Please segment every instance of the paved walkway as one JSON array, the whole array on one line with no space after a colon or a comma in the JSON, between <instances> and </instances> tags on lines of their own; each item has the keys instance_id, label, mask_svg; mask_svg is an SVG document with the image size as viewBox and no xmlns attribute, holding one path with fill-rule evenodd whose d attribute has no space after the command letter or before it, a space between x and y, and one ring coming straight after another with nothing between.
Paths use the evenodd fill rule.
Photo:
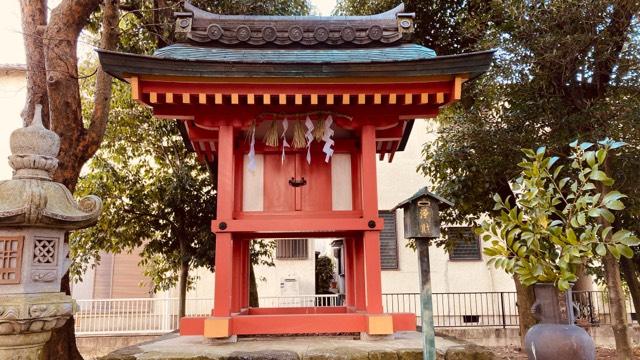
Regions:
<instances>
[{"instance_id":1,"label":"paved walkway","mask_svg":"<svg viewBox=\"0 0 640 360\"><path fill-rule=\"evenodd\" d=\"M105 360L136 360L159 359L171 360L194 359L200 360L215 359L282 359L291 360L302 359L306 360L337 359L356 359L360 360L375 359L385 360L390 359L405 360L422 359L422 346L421 333L415 332L404 332L396 334L396 339L364 341L345 336L271 337L241 338L237 343L217 344L209 344L202 336L179 336L175 334L170 334L149 342L119 350L101 358ZM447 349L461 344L452 340L438 337L436 343L438 358L442 358Z\"/></svg>"}]
</instances>

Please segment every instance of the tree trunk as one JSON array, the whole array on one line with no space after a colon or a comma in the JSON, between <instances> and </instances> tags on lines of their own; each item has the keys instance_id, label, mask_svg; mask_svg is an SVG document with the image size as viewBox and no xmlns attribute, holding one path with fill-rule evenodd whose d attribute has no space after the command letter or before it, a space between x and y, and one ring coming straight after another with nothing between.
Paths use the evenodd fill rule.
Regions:
<instances>
[{"instance_id":1,"label":"tree trunk","mask_svg":"<svg viewBox=\"0 0 640 360\"><path fill-rule=\"evenodd\" d=\"M250 267L250 294L249 292L250 298L250 307L259 307L259 299L257 287L257 283L253 264L251 264Z\"/></svg>"},{"instance_id":2,"label":"tree trunk","mask_svg":"<svg viewBox=\"0 0 640 360\"><path fill-rule=\"evenodd\" d=\"M75 321L73 316L60 328L52 330L52 334L50 340L45 344L43 354L42 360L56 360L60 359L71 360L84 360L77 347L75 333ZM70 284L69 273L67 272L63 277L61 281L61 291L70 296Z\"/></svg>"},{"instance_id":3,"label":"tree trunk","mask_svg":"<svg viewBox=\"0 0 640 360\"><path fill-rule=\"evenodd\" d=\"M43 104L42 117L44 126L49 128L49 114L48 99L46 85L46 79L45 62L42 39L47 21L47 0L20 0L22 28L26 59L27 75L27 94L25 106L21 114L24 126L29 125L34 117L35 104Z\"/></svg>"},{"instance_id":4,"label":"tree trunk","mask_svg":"<svg viewBox=\"0 0 640 360\"><path fill-rule=\"evenodd\" d=\"M182 257L181 264L179 282L179 314L178 314L180 318L185 317L186 313L186 298L188 281L189 269L189 262L184 260L187 258L183 255Z\"/></svg>"},{"instance_id":5,"label":"tree trunk","mask_svg":"<svg viewBox=\"0 0 640 360\"><path fill-rule=\"evenodd\" d=\"M634 307L636 316L636 321L640 321L639 314L640 316L640 282L638 270L633 258L629 259L622 257L620 263L622 274L627 285L629 290Z\"/></svg>"},{"instance_id":6,"label":"tree trunk","mask_svg":"<svg viewBox=\"0 0 640 360\"><path fill-rule=\"evenodd\" d=\"M616 345L616 349L617 359L622 360L633 359L633 348L628 323L625 300L625 295L622 286L619 261L608 251L602 260L604 271L604 276L608 292L612 327ZM609 222L601 216L598 220L603 229L612 226ZM609 191L609 187L601 183L599 189L604 197ZM609 158L606 158L603 169L608 175L610 173L609 164ZM608 244L611 240L611 230L607 237L602 240Z\"/></svg>"},{"instance_id":7,"label":"tree trunk","mask_svg":"<svg viewBox=\"0 0 640 360\"><path fill-rule=\"evenodd\" d=\"M587 291L593 291L593 278L586 271L587 267L583 264L584 265L580 265L576 271L577 280L574 285L572 289L574 292Z\"/></svg>"},{"instance_id":8,"label":"tree trunk","mask_svg":"<svg viewBox=\"0 0 640 360\"><path fill-rule=\"evenodd\" d=\"M625 303L625 296L622 287L619 263L609 252L603 257L603 262L607 287L608 291L612 325L616 346L617 359L622 360L629 360L633 359L633 350L630 336Z\"/></svg>"},{"instance_id":9,"label":"tree trunk","mask_svg":"<svg viewBox=\"0 0 640 360\"><path fill-rule=\"evenodd\" d=\"M80 33L93 13L103 1L99 0L64 0L51 12L49 24L46 24L46 0L21 0L22 24L25 40L28 74L27 101L22 115L25 124L31 121L35 104L42 103L44 110L44 120L61 138L61 148L58 157L60 165L54 176L54 180L62 183L73 192L82 166L94 154L102 140L107 123L111 90L111 77L99 71L96 80L96 93L94 109L88 129L84 128L79 90L77 62L77 41ZM47 359L83 359L76 347L74 331L74 321L72 317L63 327L52 331L52 337L46 345L43 357ZM117 24L119 15L118 0L105 0L103 11L102 32L100 46L106 49L114 49L118 38ZM68 272L62 279L61 290L69 295L70 288Z\"/></svg>"},{"instance_id":10,"label":"tree trunk","mask_svg":"<svg viewBox=\"0 0 640 360\"><path fill-rule=\"evenodd\" d=\"M519 329L521 348L524 349L524 338L528 330L538 322L533 316L531 309L535 301L535 294L532 286L525 286L521 283L516 275L514 275L514 279L517 295L517 304L519 320Z\"/></svg>"}]
</instances>

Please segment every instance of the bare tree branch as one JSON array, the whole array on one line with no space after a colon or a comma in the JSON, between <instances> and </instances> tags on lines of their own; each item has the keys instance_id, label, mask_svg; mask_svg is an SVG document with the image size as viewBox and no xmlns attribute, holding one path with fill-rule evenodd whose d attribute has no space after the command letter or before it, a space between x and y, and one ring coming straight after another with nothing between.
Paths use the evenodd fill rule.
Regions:
<instances>
[{"instance_id":1,"label":"bare tree branch","mask_svg":"<svg viewBox=\"0 0 640 360\"><path fill-rule=\"evenodd\" d=\"M99 68L96 79L96 87L94 99L94 107L89 127L84 140L82 152L83 156L81 160L83 163L95 154L104 136L108 119L110 105L112 82L112 77ZM100 45L101 49L111 50L115 49L117 44L119 35L118 26L119 17L118 0L106 0L103 7L102 30Z\"/></svg>"}]
</instances>

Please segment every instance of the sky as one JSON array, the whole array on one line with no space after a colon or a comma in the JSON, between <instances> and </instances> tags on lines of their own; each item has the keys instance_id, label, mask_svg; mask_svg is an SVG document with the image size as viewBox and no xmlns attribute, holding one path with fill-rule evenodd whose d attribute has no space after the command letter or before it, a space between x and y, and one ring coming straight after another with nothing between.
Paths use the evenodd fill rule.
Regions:
<instances>
[{"instance_id":1,"label":"sky","mask_svg":"<svg viewBox=\"0 0 640 360\"><path fill-rule=\"evenodd\" d=\"M0 84L0 180L11 178L11 170L5 159L10 155L9 144L9 136L11 132L22 124L20 117L20 111L23 107L25 88L17 88L10 84ZM0 12L0 64L25 64L25 55L21 30L19 0L2 0L3 6ZM336 4L336 0L310 0L315 9L314 13L321 15L330 15ZM91 48L80 43L79 54L91 54ZM48 4L50 8L57 6L61 0L49 0Z\"/></svg>"}]
</instances>

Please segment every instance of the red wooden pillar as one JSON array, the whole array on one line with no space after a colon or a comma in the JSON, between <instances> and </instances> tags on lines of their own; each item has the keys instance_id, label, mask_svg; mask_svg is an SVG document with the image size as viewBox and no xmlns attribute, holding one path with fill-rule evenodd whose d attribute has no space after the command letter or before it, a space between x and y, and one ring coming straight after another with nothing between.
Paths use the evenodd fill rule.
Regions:
<instances>
[{"instance_id":1,"label":"red wooden pillar","mask_svg":"<svg viewBox=\"0 0 640 360\"><path fill-rule=\"evenodd\" d=\"M242 274L241 297L241 308L249 308L250 278L250 268L251 264L250 257L250 248L251 240L247 239L243 239L242 242Z\"/></svg>"},{"instance_id":2,"label":"red wooden pillar","mask_svg":"<svg viewBox=\"0 0 640 360\"><path fill-rule=\"evenodd\" d=\"M242 299L242 287L244 284L242 276L242 263L243 265L242 256L242 239L236 239L232 241L233 247L233 264L232 287L231 312L236 313L240 312Z\"/></svg>"},{"instance_id":3,"label":"red wooden pillar","mask_svg":"<svg viewBox=\"0 0 640 360\"><path fill-rule=\"evenodd\" d=\"M231 311L232 285L232 270L233 246L231 234L227 233L216 234L216 249L215 284L214 307L213 316L229 316Z\"/></svg>"},{"instance_id":4,"label":"red wooden pillar","mask_svg":"<svg viewBox=\"0 0 640 360\"><path fill-rule=\"evenodd\" d=\"M219 139L217 193L217 219L221 221L225 221L231 220L234 206L233 179L233 138L234 134L233 127L228 125L221 125L219 131ZM231 311L233 291L232 289L233 277L233 254L233 241L231 233L224 233L216 232L216 252L214 310L212 315L225 317L230 315Z\"/></svg>"},{"instance_id":5,"label":"red wooden pillar","mask_svg":"<svg viewBox=\"0 0 640 360\"><path fill-rule=\"evenodd\" d=\"M382 303L381 284L380 248L379 231L365 231L363 241L365 257L366 277L366 290L367 304L366 309L368 313L382 313L383 311Z\"/></svg>"},{"instance_id":6,"label":"red wooden pillar","mask_svg":"<svg viewBox=\"0 0 640 360\"><path fill-rule=\"evenodd\" d=\"M375 127L372 125L363 125L361 132L361 146L362 158L361 156L362 190L363 218L372 221L378 221L377 181L376 170L376 142ZM381 276L379 231L365 231L363 235L363 247L365 266L366 298L366 310L370 313L382 313Z\"/></svg>"},{"instance_id":7,"label":"red wooden pillar","mask_svg":"<svg viewBox=\"0 0 640 360\"><path fill-rule=\"evenodd\" d=\"M343 256L344 260L344 277L345 299L345 306L350 307L355 306L354 281L354 257L355 253L354 242L354 238L344 238L344 252Z\"/></svg>"},{"instance_id":8,"label":"red wooden pillar","mask_svg":"<svg viewBox=\"0 0 640 360\"><path fill-rule=\"evenodd\" d=\"M363 241L361 236L353 237L354 243L354 255L355 270L353 280L354 280L355 306L358 311L364 311L366 308L366 284L365 265Z\"/></svg>"}]
</instances>

